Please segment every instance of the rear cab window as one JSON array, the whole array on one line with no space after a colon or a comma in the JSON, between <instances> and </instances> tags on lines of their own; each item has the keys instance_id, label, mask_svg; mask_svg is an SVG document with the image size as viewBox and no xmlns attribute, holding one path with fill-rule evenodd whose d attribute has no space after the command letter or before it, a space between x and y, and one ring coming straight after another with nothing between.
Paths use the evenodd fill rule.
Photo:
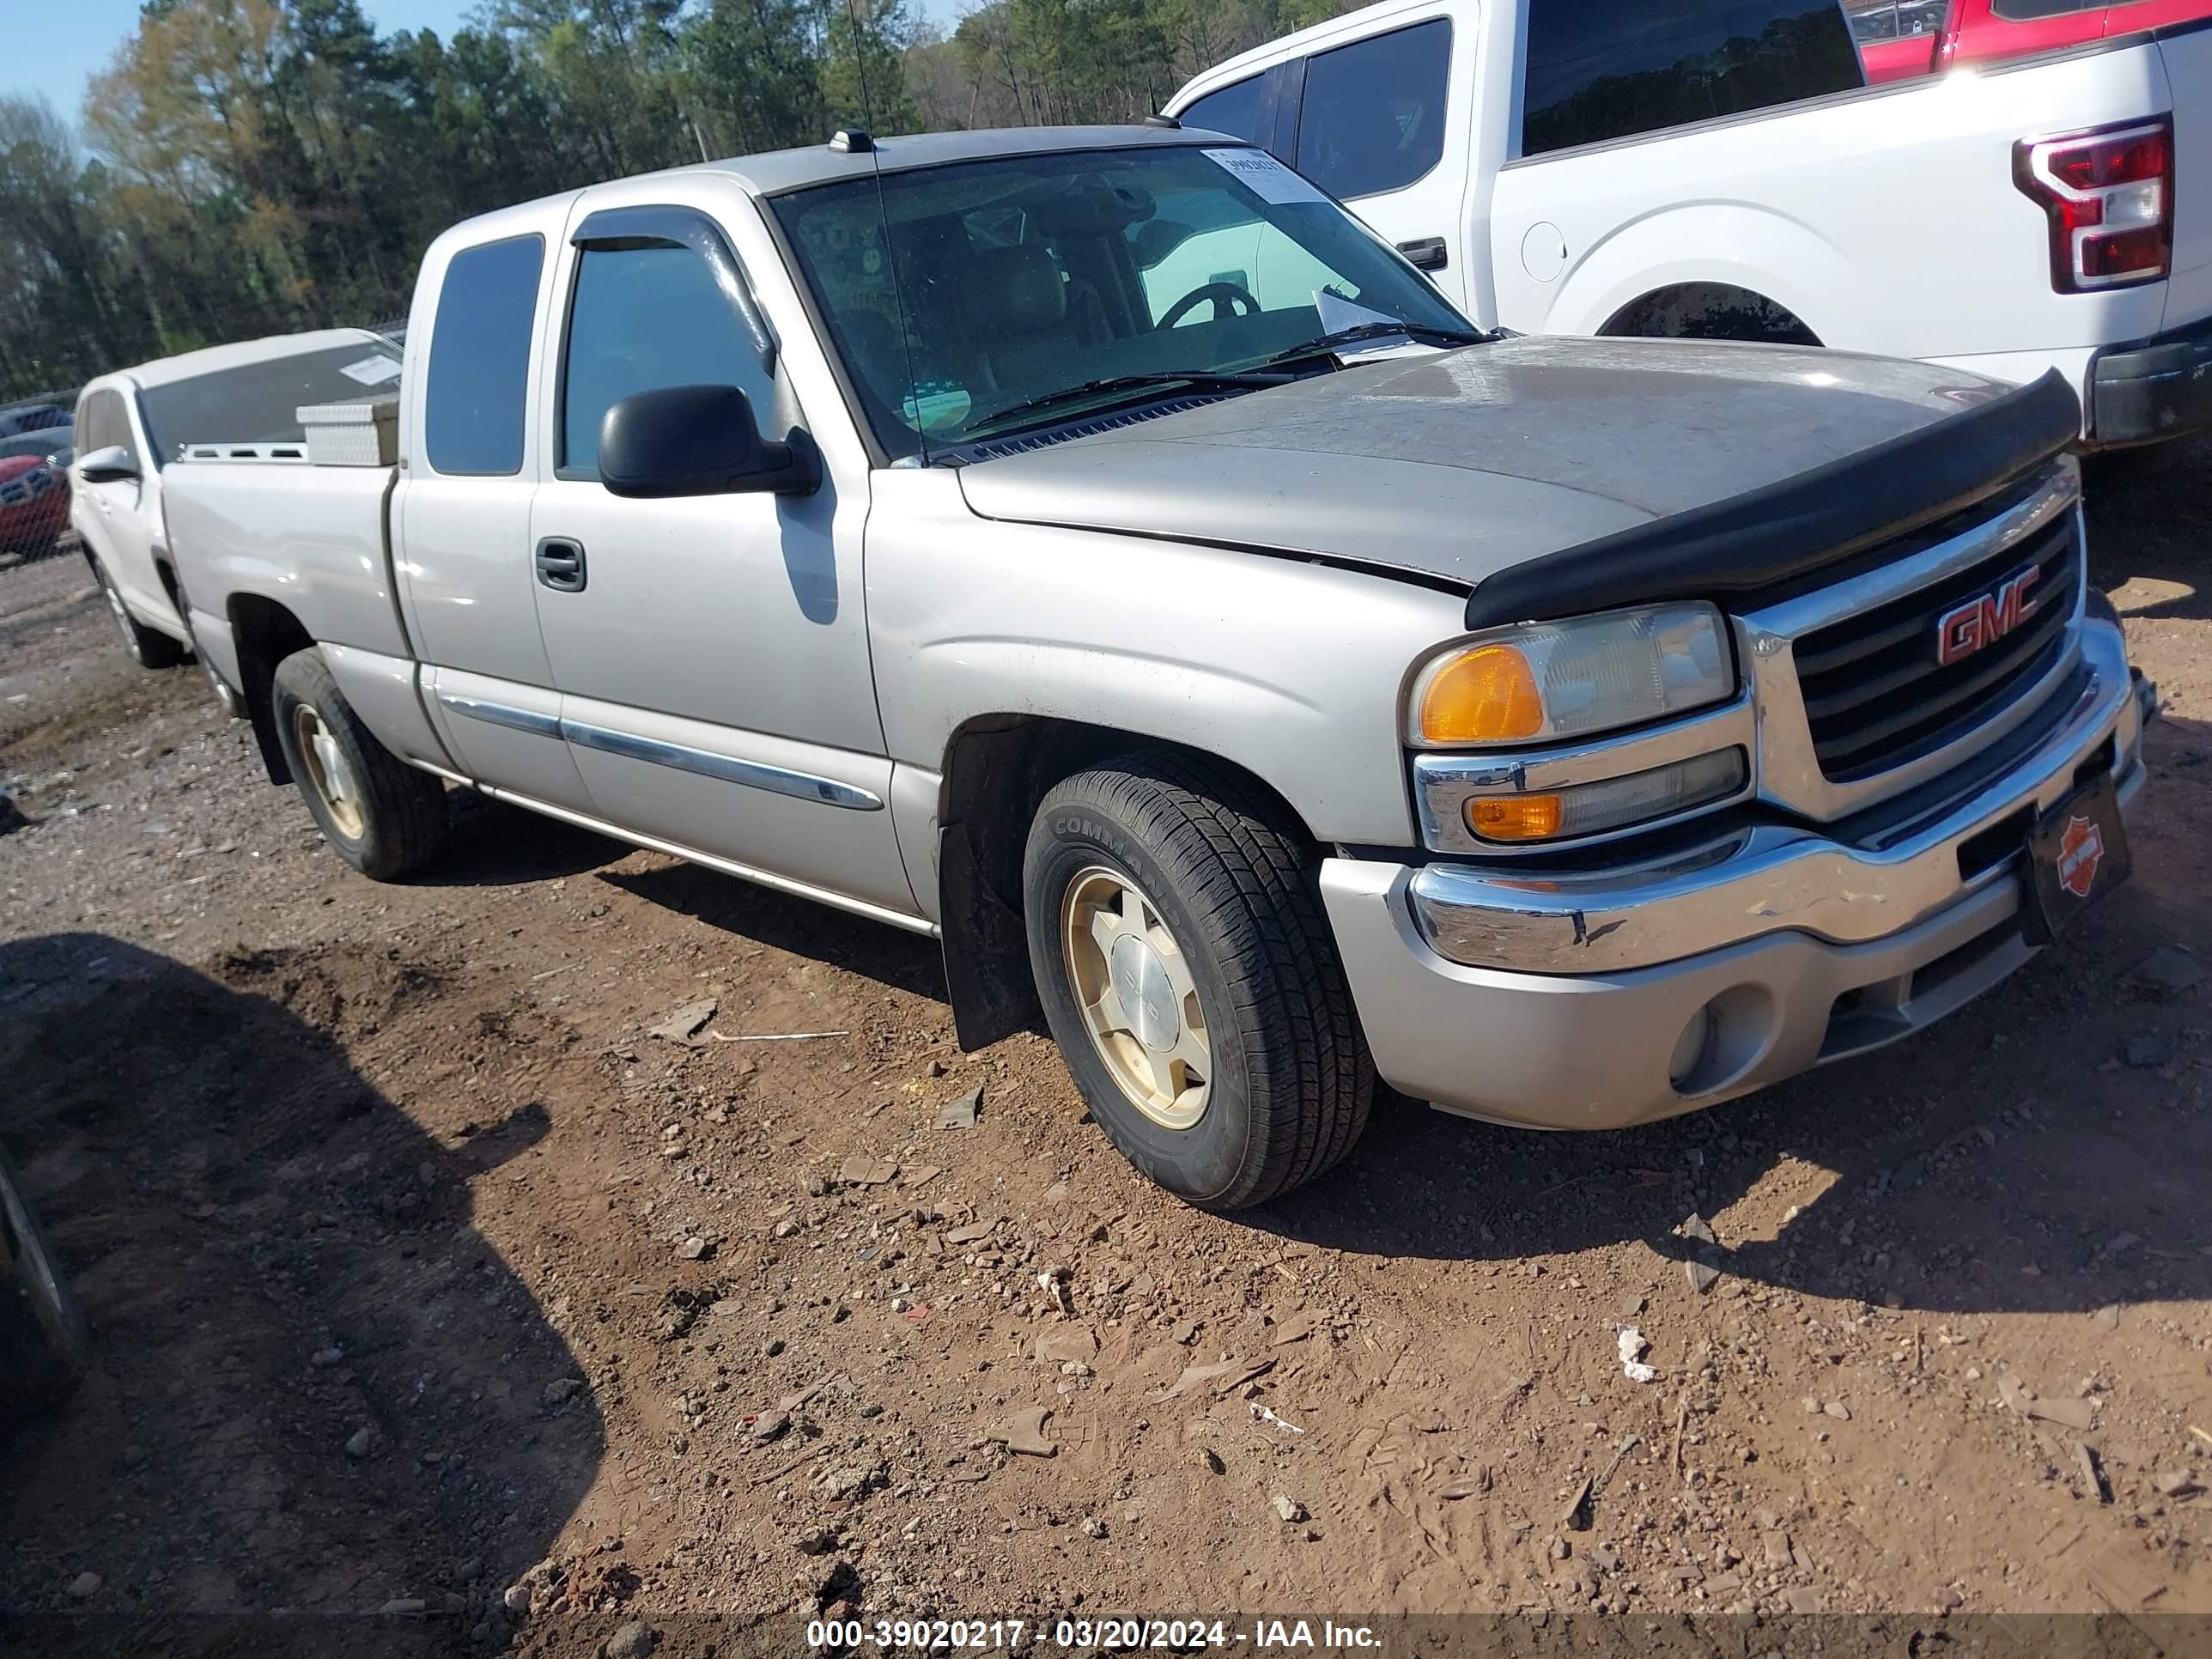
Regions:
<instances>
[{"instance_id":1,"label":"rear cab window","mask_svg":"<svg viewBox=\"0 0 2212 1659\"><path fill-rule=\"evenodd\" d=\"M538 295L545 246L542 235L516 236L463 250L453 255L441 286L428 360L424 395L426 458L433 471L450 476L511 476L520 472L525 449L526 392Z\"/></svg>"},{"instance_id":2,"label":"rear cab window","mask_svg":"<svg viewBox=\"0 0 2212 1659\"><path fill-rule=\"evenodd\" d=\"M1521 155L1533 156L1781 106L1859 88L1865 82L1851 27L1837 0L1528 0Z\"/></svg>"},{"instance_id":3,"label":"rear cab window","mask_svg":"<svg viewBox=\"0 0 2212 1659\"><path fill-rule=\"evenodd\" d=\"M1425 176L1441 161L1449 94L1452 33L1449 21L1440 17L1316 55L1307 61L1295 159L1297 168L1334 197L1347 199L1401 189Z\"/></svg>"}]
</instances>

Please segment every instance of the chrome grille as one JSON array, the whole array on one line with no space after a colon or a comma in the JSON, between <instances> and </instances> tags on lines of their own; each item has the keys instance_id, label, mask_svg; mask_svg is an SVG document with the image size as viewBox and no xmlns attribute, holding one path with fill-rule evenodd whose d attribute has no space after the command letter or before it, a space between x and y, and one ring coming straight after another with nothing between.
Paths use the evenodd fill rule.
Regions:
<instances>
[{"instance_id":1,"label":"chrome grille","mask_svg":"<svg viewBox=\"0 0 2212 1659\"><path fill-rule=\"evenodd\" d=\"M1813 745L1823 775L1836 784L1865 779L1949 744L1998 712L2054 668L2066 647L2066 629L2080 598L2082 562L2078 518L2068 512L2033 536L1936 582L1796 641L1795 662ZM2035 606L2021 625L1978 650L1946 665L1937 659L1938 621L1956 608L2032 568L2039 573L2031 592Z\"/></svg>"}]
</instances>

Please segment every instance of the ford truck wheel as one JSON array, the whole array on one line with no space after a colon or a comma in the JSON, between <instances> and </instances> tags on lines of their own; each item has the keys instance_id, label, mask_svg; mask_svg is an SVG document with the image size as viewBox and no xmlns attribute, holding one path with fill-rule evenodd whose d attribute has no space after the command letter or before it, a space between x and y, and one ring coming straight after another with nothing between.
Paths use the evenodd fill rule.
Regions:
<instances>
[{"instance_id":1,"label":"ford truck wheel","mask_svg":"<svg viewBox=\"0 0 2212 1659\"><path fill-rule=\"evenodd\" d=\"M1365 1126L1374 1076L1302 840L1284 829L1278 811L1227 769L1168 751L1137 755L1066 780L1047 794L1034 821L1024 858L1024 908L1032 964L1050 1029L1095 1118L1133 1165L1160 1186L1202 1207L1229 1210L1264 1202L1314 1178L1346 1156Z\"/></svg>"},{"instance_id":2,"label":"ford truck wheel","mask_svg":"<svg viewBox=\"0 0 2212 1659\"><path fill-rule=\"evenodd\" d=\"M433 859L445 844L450 821L444 786L438 779L406 765L386 749L358 719L317 649L310 648L289 655L277 667L270 696L280 747L313 815L334 848L353 867L374 879L391 880L407 874Z\"/></svg>"},{"instance_id":3,"label":"ford truck wheel","mask_svg":"<svg viewBox=\"0 0 2212 1659\"><path fill-rule=\"evenodd\" d=\"M105 600L122 636L127 654L143 669L159 670L173 666L184 660L185 647L166 634L139 623L130 613L119 592L97 558L92 560L94 573Z\"/></svg>"}]
</instances>

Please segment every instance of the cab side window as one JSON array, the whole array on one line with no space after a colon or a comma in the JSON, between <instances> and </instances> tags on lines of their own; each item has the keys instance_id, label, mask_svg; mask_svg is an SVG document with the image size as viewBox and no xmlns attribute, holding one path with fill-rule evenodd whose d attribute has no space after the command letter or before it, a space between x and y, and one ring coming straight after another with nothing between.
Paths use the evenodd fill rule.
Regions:
<instances>
[{"instance_id":1,"label":"cab side window","mask_svg":"<svg viewBox=\"0 0 2212 1659\"><path fill-rule=\"evenodd\" d=\"M658 243L620 247L586 246L579 257L568 317L560 396L558 477L595 479L600 423L609 406L635 393L678 386L732 385L744 392L763 431L772 423L775 387L744 324L704 258L691 246Z\"/></svg>"},{"instance_id":2,"label":"cab side window","mask_svg":"<svg viewBox=\"0 0 2212 1659\"><path fill-rule=\"evenodd\" d=\"M1845 9L1855 39L1862 44L1871 44L1899 38L1906 32L1900 21L1899 0L1845 0Z\"/></svg>"},{"instance_id":3,"label":"cab side window","mask_svg":"<svg viewBox=\"0 0 2212 1659\"><path fill-rule=\"evenodd\" d=\"M1762 109L1862 87L1865 82L1850 21L1832 0L1528 0L1522 155L1530 156Z\"/></svg>"},{"instance_id":4,"label":"cab side window","mask_svg":"<svg viewBox=\"0 0 2212 1659\"><path fill-rule=\"evenodd\" d=\"M1295 163L1298 170L1334 196L1346 199L1401 189L1427 174L1441 160L1449 94L1452 27L1448 20L1437 19L1316 55L1307 63Z\"/></svg>"},{"instance_id":5,"label":"cab side window","mask_svg":"<svg viewBox=\"0 0 2212 1659\"><path fill-rule=\"evenodd\" d=\"M544 245L543 237L529 234L465 249L453 256L441 286L429 350L425 396L426 458L435 472L458 476L512 476L520 471L525 449L526 401L532 339Z\"/></svg>"},{"instance_id":6,"label":"cab side window","mask_svg":"<svg viewBox=\"0 0 2212 1659\"><path fill-rule=\"evenodd\" d=\"M1218 131L1249 142L1258 142L1258 126L1264 76L1255 75L1194 100L1178 117L1182 126Z\"/></svg>"}]
</instances>

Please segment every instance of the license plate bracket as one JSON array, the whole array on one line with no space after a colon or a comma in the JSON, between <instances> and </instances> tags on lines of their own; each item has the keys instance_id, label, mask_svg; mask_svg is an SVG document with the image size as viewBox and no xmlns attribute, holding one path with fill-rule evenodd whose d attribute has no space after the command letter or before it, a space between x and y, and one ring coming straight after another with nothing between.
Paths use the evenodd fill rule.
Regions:
<instances>
[{"instance_id":1,"label":"license plate bracket","mask_svg":"<svg viewBox=\"0 0 2212 1659\"><path fill-rule=\"evenodd\" d=\"M2106 772L2085 783L2040 817L2027 836L2028 874L2022 919L2024 935L2030 945L2051 944L2080 914L2126 879L2131 872L2131 858L2112 777Z\"/></svg>"}]
</instances>

